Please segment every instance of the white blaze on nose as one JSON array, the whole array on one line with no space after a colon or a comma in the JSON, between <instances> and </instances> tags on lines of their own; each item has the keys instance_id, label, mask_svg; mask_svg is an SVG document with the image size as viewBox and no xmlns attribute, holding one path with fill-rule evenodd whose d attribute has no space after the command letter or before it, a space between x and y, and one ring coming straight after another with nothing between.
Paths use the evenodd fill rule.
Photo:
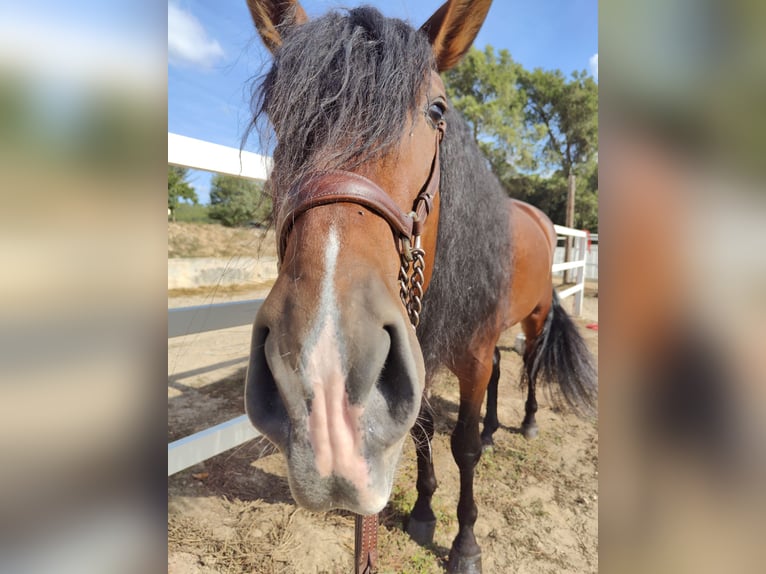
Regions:
<instances>
[{"instance_id":1,"label":"white blaze on nose","mask_svg":"<svg viewBox=\"0 0 766 574\"><path fill-rule=\"evenodd\" d=\"M308 423L309 439L314 452L317 471L322 478L334 474L344 478L354 484L360 493L367 489L368 469L362 454L361 419L364 408L350 405L346 391L346 374L343 364L343 358L338 337L338 311L334 283L335 273L339 251L339 243L335 229L331 227L325 252L325 267L316 319L309 340L314 342L314 346L304 353L302 363L303 374L313 393Z\"/></svg>"}]
</instances>

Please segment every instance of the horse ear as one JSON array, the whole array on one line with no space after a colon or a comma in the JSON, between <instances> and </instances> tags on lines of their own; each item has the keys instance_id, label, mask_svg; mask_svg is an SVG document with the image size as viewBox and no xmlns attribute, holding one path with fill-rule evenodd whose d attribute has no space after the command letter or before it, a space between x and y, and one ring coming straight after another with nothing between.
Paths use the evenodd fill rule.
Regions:
<instances>
[{"instance_id":1,"label":"horse ear","mask_svg":"<svg viewBox=\"0 0 766 574\"><path fill-rule=\"evenodd\" d=\"M266 47L273 53L282 43L281 30L288 26L299 25L308 21L307 15L297 0L247 0L247 4L256 27Z\"/></svg>"},{"instance_id":2,"label":"horse ear","mask_svg":"<svg viewBox=\"0 0 766 574\"><path fill-rule=\"evenodd\" d=\"M448 0L420 28L428 35L433 51L439 73L455 66L469 49L480 29L490 8L491 0Z\"/></svg>"}]
</instances>

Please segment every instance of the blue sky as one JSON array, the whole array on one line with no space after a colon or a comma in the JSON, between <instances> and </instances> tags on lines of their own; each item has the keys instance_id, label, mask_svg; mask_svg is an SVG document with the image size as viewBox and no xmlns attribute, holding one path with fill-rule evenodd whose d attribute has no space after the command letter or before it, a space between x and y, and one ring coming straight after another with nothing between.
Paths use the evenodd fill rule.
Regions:
<instances>
[{"instance_id":1,"label":"blue sky","mask_svg":"<svg viewBox=\"0 0 766 574\"><path fill-rule=\"evenodd\" d=\"M238 148L249 119L249 97L251 80L267 69L269 57L256 34L244 0L224 1L202 0L169 0L168 5L168 131ZM474 45L482 50L489 43L497 49L506 48L515 60L527 68L560 69L567 75L576 70L587 70L597 78L598 40L598 2L594 0L495 0ZM378 7L385 15L402 18L419 27L441 4L441 0L369 0L365 3ZM352 0L344 3L337 0L303 0L302 4L310 17L320 15L329 9L358 4ZM190 178L203 204L208 202L210 174L194 171ZM252 137L245 149L259 153L257 137Z\"/></svg>"}]
</instances>

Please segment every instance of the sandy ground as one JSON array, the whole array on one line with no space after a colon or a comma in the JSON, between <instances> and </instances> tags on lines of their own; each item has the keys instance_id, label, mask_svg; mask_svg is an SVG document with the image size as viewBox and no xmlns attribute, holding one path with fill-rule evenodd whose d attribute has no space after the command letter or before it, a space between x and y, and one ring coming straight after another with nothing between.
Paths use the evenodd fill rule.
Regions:
<instances>
[{"instance_id":1,"label":"sandy ground","mask_svg":"<svg viewBox=\"0 0 766 574\"><path fill-rule=\"evenodd\" d=\"M484 573L582 573L598 571L598 425L553 411L543 396L538 417L540 437L528 442L516 431L523 416L523 394L517 384L522 358L512 348L518 327L509 330L500 341L502 356L499 407L501 426L495 436L496 447L482 457L476 471L475 491L479 514L475 532L483 551ZM312 513L296 507L290 496L283 459L266 441L256 440L168 478L168 572L177 574L255 572L262 573L352 572L353 517L346 512ZM250 326L168 340L168 441L173 440L241 414L244 370L249 346ZM436 382L431 400L438 418L433 450L439 487L433 501L438 520L434 545L420 548L402 531L402 523L415 498L415 454L411 441L406 441L391 500L382 514L379 532L380 572L442 572L457 525L458 473L450 452L449 435L457 416L458 391L455 378L445 371ZM198 293L169 297L168 306L173 307L264 297L267 287L254 290ZM598 320L597 297L586 298L584 316L576 320L593 353L598 354L598 332L584 327Z\"/></svg>"}]
</instances>

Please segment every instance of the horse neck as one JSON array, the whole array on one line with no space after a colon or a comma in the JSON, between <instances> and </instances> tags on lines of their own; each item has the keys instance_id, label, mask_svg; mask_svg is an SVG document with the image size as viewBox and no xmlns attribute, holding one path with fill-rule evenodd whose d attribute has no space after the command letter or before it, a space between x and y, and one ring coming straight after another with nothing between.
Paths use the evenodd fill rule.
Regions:
<instances>
[{"instance_id":1,"label":"horse neck","mask_svg":"<svg viewBox=\"0 0 766 574\"><path fill-rule=\"evenodd\" d=\"M510 276L511 247L507 196L473 139L468 125L457 112L451 111L447 119L448 126L442 147L441 203L436 257L431 284L424 298L423 318L418 333L428 373L432 373L438 365L445 362L459 350L466 347L477 330L492 321L507 295Z\"/></svg>"}]
</instances>

